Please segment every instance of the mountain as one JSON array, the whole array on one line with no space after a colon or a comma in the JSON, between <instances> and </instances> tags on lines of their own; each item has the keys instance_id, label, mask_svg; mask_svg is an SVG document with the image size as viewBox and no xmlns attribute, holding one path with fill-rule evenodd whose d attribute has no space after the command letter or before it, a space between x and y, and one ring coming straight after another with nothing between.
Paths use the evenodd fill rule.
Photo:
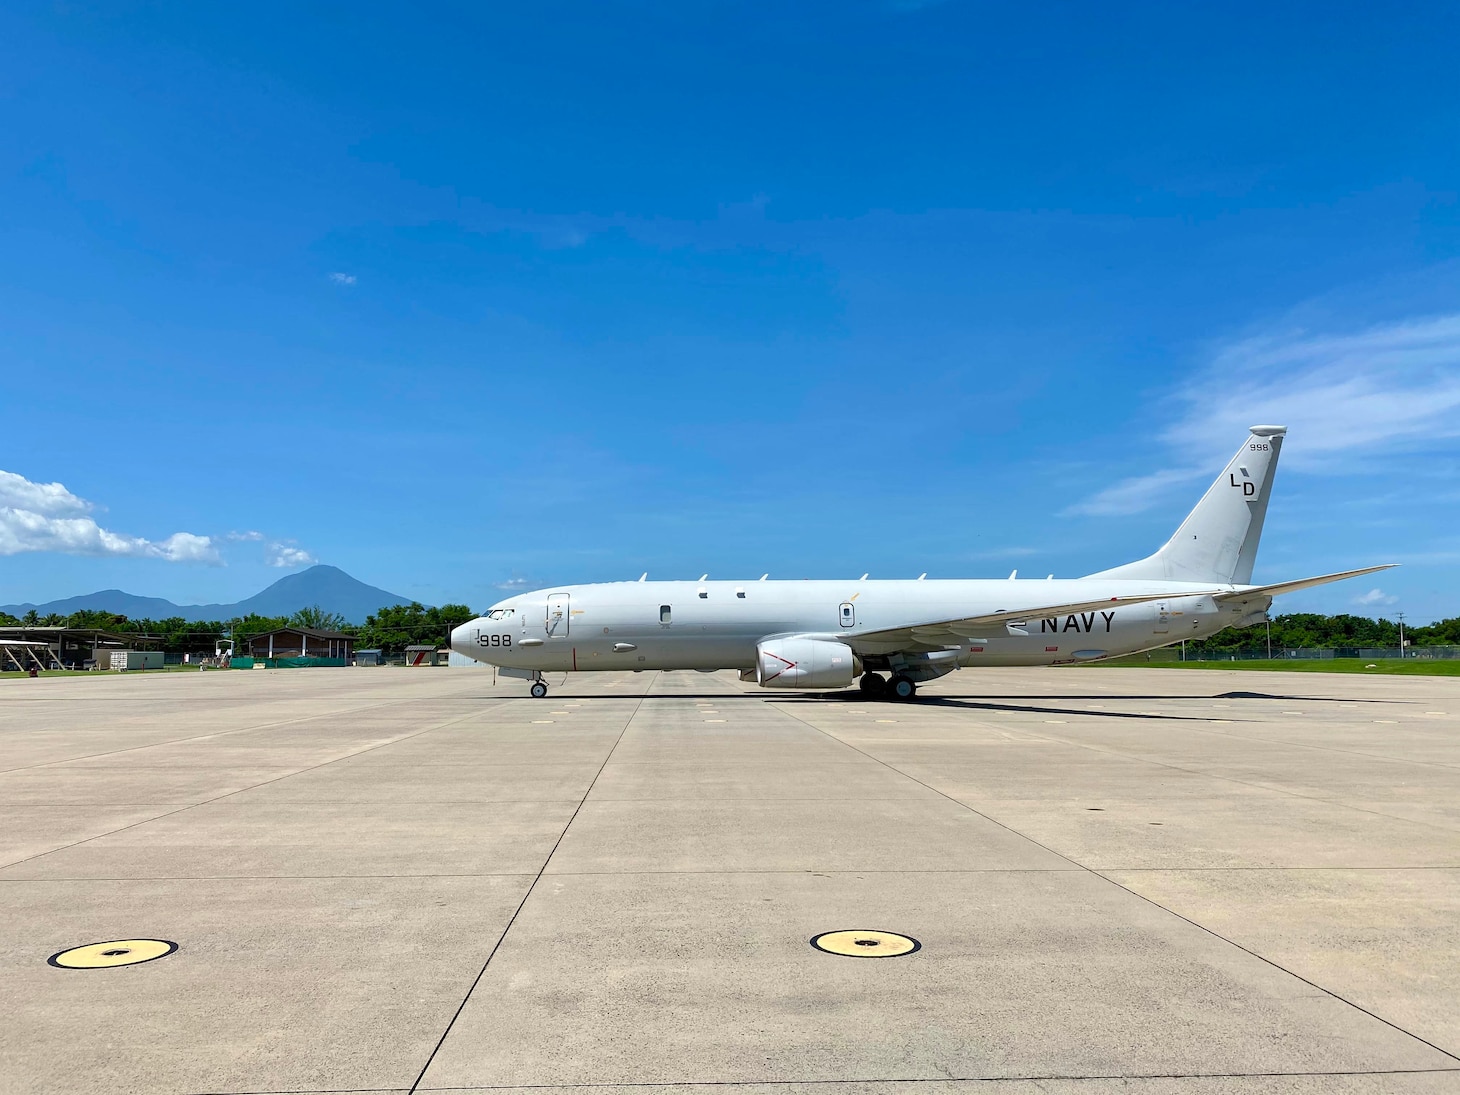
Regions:
<instances>
[{"instance_id":1,"label":"mountain","mask_svg":"<svg viewBox=\"0 0 1460 1095\"><path fill-rule=\"evenodd\" d=\"M385 605L410 604L412 599L373 587L332 566L319 565L285 576L260 592L237 603L182 606L161 598L138 596L114 589L38 604L0 605L0 611L19 617L32 609L43 617L52 614L66 615L81 610L99 610L121 614L133 619L180 617L190 620L223 620L243 615L287 616L303 607L318 605L327 612L337 613L352 623L359 623Z\"/></svg>"}]
</instances>

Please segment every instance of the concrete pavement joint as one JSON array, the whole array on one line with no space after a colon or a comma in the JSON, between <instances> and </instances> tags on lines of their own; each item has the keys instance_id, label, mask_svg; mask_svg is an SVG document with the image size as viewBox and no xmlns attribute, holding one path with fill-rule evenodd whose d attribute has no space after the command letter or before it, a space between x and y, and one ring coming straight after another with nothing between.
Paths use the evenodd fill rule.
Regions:
<instances>
[{"instance_id":1,"label":"concrete pavement joint","mask_svg":"<svg viewBox=\"0 0 1460 1095\"><path fill-rule=\"evenodd\" d=\"M831 739L887 768L916 782L951 802L1016 836L1084 870L1132 896L1176 918L1283 973L1413 1039L1460 1064L1460 1056L1387 1019L1330 989L1311 980L1204 925L1126 886L1097 869L1088 866L950 795L885 761L788 712L790 716L810 729Z\"/></svg>"},{"instance_id":2,"label":"concrete pavement joint","mask_svg":"<svg viewBox=\"0 0 1460 1095\"><path fill-rule=\"evenodd\" d=\"M77 761L97 759L161 746L183 744L189 742L228 737L236 734L297 724L334 716L356 715L360 712L398 705L410 701L393 700L359 707L334 710L317 715L260 723L235 729L156 742L86 755L63 762L48 762L0 770L0 775L26 770L73 766L82 767ZM499 704L516 703L515 699L494 697Z\"/></svg>"},{"instance_id":3,"label":"concrete pavement joint","mask_svg":"<svg viewBox=\"0 0 1460 1095\"><path fill-rule=\"evenodd\" d=\"M352 753L282 775L199 802L190 804L98 834L24 858L0 864L0 871L76 847L166 818L170 817L290 778L325 767L343 760L421 736L474 717L474 713L450 719L443 723L385 742L370 746Z\"/></svg>"},{"instance_id":4,"label":"concrete pavement joint","mask_svg":"<svg viewBox=\"0 0 1460 1095\"><path fill-rule=\"evenodd\" d=\"M1358 806L1335 799L1314 795L1305 795L1297 792L1177 764L1115 749L1103 747L1051 732L1044 735L1045 740L1131 761L1150 765L1201 777L1221 781L1306 801L1318 802L1356 812L1428 827L1452 834L1453 828ZM1203 731L1242 741L1255 740L1213 731ZM826 734L834 739L850 744L834 735Z\"/></svg>"},{"instance_id":5,"label":"concrete pavement joint","mask_svg":"<svg viewBox=\"0 0 1460 1095\"><path fill-rule=\"evenodd\" d=\"M529 1090L544 1091L563 1090L586 1091L622 1089L806 1087L869 1084L944 1084L957 1083L1004 1084L1050 1082L1240 1079L1287 1079L1442 1075L1460 1072L1460 1069L1434 1068L1343 1071L1043 1074L1002 1076L885 1077L761 1080L688 1080L539 1084L457 1085L442 1087L303 1088L193 1091L186 1095L373 1095L377 1093L452 1092Z\"/></svg>"},{"instance_id":6,"label":"concrete pavement joint","mask_svg":"<svg viewBox=\"0 0 1460 1095\"><path fill-rule=\"evenodd\" d=\"M500 948L547 869L560 846L620 743L642 707L642 697L626 720L619 734L557 838L523 896L512 913L460 1003L427 1058L409 1091L413 1093L419 1089L421 1082ZM653 685L652 678L649 687Z\"/></svg>"}]
</instances>

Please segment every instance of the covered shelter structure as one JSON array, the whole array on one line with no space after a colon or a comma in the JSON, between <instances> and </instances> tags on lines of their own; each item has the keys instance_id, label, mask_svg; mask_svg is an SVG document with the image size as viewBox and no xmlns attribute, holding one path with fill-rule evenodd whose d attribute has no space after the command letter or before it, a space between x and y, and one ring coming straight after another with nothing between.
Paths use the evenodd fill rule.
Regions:
<instances>
[{"instance_id":1,"label":"covered shelter structure","mask_svg":"<svg viewBox=\"0 0 1460 1095\"><path fill-rule=\"evenodd\" d=\"M0 653L0 663L6 669L27 669L32 668L81 670L98 666L108 668L110 664L110 652L117 650L162 650L162 637L138 633L116 632L93 628L73 628L62 625L0 626L0 643L6 644L6 653Z\"/></svg>"},{"instance_id":2,"label":"covered shelter structure","mask_svg":"<svg viewBox=\"0 0 1460 1095\"><path fill-rule=\"evenodd\" d=\"M405 647L405 665L409 667L418 666L434 666L440 664L438 650L435 645L412 644Z\"/></svg>"},{"instance_id":3,"label":"covered shelter structure","mask_svg":"<svg viewBox=\"0 0 1460 1095\"><path fill-rule=\"evenodd\" d=\"M353 654L354 636L342 632L321 630L306 627L288 626L248 637L245 644L250 655L257 659L300 658L314 658L348 662Z\"/></svg>"}]
</instances>

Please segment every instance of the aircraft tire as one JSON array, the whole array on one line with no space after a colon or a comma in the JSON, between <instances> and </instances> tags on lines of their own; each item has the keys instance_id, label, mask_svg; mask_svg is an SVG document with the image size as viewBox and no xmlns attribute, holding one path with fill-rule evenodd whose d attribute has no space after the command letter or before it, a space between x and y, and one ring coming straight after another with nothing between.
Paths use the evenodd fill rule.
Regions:
<instances>
[{"instance_id":1,"label":"aircraft tire","mask_svg":"<svg viewBox=\"0 0 1460 1095\"><path fill-rule=\"evenodd\" d=\"M887 681L879 673L865 672L860 679L859 686L862 693L871 696L878 696L884 694L887 688Z\"/></svg>"},{"instance_id":2,"label":"aircraft tire","mask_svg":"<svg viewBox=\"0 0 1460 1095\"><path fill-rule=\"evenodd\" d=\"M531 694L534 698L544 698L547 694L547 685L541 681L537 681L532 685L530 690Z\"/></svg>"},{"instance_id":3,"label":"aircraft tire","mask_svg":"<svg viewBox=\"0 0 1460 1095\"><path fill-rule=\"evenodd\" d=\"M892 678L889 689L890 698L901 701L910 701L916 696L917 687L915 682L910 678L901 675L897 675Z\"/></svg>"}]
</instances>

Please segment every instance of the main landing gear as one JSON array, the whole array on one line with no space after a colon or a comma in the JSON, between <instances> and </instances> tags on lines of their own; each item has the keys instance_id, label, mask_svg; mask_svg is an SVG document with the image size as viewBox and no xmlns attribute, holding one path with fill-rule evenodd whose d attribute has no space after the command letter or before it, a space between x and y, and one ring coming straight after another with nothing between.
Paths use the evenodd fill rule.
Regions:
<instances>
[{"instance_id":1,"label":"main landing gear","mask_svg":"<svg viewBox=\"0 0 1460 1095\"><path fill-rule=\"evenodd\" d=\"M917 690L916 683L910 678L897 673L889 681L877 673L868 672L863 674L860 680L860 690L870 698L882 698L906 701L914 698Z\"/></svg>"}]
</instances>

